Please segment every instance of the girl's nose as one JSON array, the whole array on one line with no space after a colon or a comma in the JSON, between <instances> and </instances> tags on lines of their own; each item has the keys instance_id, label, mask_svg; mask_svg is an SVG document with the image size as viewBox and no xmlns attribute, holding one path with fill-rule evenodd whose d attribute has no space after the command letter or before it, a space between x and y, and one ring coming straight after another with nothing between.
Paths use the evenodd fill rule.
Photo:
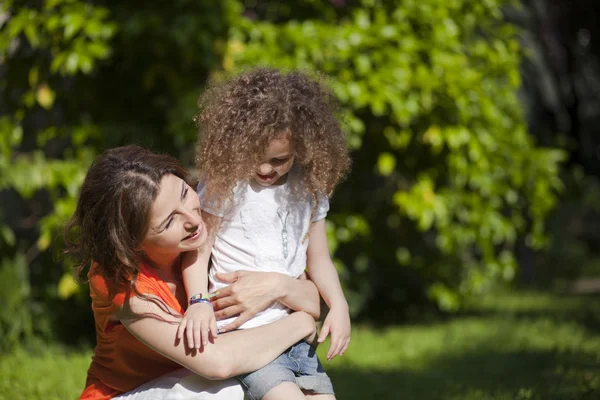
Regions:
<instances>
[{"instance_id":1,"label":"girl's nose","mask_svg":"<svg viewBox=\"0 0 600 400\"><path fill-rule=\"evenodd\" d=\"M259 165L258 172L259 174L264 175L268 175L272 172L272 168L270 164L266 163L262 163L264 164Z\"/></svg>"}]
</instances>

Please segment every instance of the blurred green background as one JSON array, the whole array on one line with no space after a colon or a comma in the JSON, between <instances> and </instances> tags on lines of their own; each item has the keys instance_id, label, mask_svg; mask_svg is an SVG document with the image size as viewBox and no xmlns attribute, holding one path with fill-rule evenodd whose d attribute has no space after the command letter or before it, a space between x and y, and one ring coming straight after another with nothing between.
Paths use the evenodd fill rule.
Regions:
<instances>
[{"instance_id":1,"label":"blurred green background","mask_svg":"<svg viewBox=\"0 0 600 400\"><path fill-rule=\"evenodd\" d=\"M343 118L353 159L352 173L334 195L328 225L329 242L355 320L352 346L345 356L327 365L340 399L369 398L476 399L600 399L600 235L600 27L600 6L592 0L294 0L182 0L143 2L61 0L3 1L0 5L0 399L75 399L81 390L95 338L87 288L72 281L69 260L62 256L61 227L73 212L78 190L93 157L106 148L134 143L174 155L193 171L196 101L206 83L257 65L323 72L343 106Z\"/></svg>"}]
</instances>

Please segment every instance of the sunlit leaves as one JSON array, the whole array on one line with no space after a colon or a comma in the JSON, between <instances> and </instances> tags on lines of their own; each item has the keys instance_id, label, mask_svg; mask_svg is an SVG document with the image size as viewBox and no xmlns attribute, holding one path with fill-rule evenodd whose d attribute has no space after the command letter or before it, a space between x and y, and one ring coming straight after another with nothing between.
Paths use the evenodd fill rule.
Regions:
<instances>
[{"instance_id":1,"label":"sunlit leaves","mask_svg":"<svg viewBox=\"0 0 600 400\"><path fill-rule=\"evenodd\" d=\"M388 176L394 171L396 164L396 159L394 155L388 152L384 152L379 155L377 163L377 167L378 171L381 175Z\"/></svg>"},{"instance_id":2,"label":"sunlit leaves","mask_svg":"<svg viewBox=\"0 0 600 400\"><path fill-rule=\"evenodd\" d=\"M444 309L457 309L462 295L481 292L497 281L510 280L515 275L514 246L519 235L527 235L530 246L544 245L544 219L555 204L557 192L562 188L557 169L565 154L557 150L537 148L525 130L522 109L516 94L520 80L520 52L515 28L502 21L502 0L476 1L468 0L384 1L370 0L355 8L350 17L333 24L314 20L277 24L261 21L240 20L225 57L228 69L249 65L265 64L286 68L308 68L322 71L333 77L331 87L344 106L345 115L362 120L361 129L355 124L349 126L351 148L362 153L365 139L387 144L377 149L372 170L385 179L386 201L396 205L396 213L386 217L392 230L399 226L396 216L409 218L426 237L435 236L433 243L447 262L441 264L431 256L429 274L434 277L429 293ZM392 257L398 265L410 265L420 251L426 259L430 250L400 247ZM429 155L416 160L411 156L416 153ZM387 233L375 232L376 237L386 238Z\"/></svg>"},{"instance_id":3,"label":"sunlit leaves","mask_svg":"<svg viewBox=\"0 0 600 400\"><path fill-rule=\"evenodd\" d=\"M138 37L157 28L170 44L186 50L176 62L213 68L216 61L221 69L210 71L213 76L255 64L318 70L330 75L329 85L342 104L341 118L356 160L352 174L361 185L352 188L350 200L334 197L331 202L347 203L347 210L330 215L327 227L330 249L337 255L336 266L356 292L348 294L354 309L365 303L372 285L397 285L398 268L414 268L441 308L457 309L463 296L484 291L496 282L508 281L516 274L514 251L517 238L523 235L530 246L545 246L544 219L556 203L556 192L562 188L557 169L564 156L560 151L536 147L525 128L522 107L515 92L520 82L520 53L515 28L505 23L500 12L504 0L367 0L345 4L343 17L297 17L278 23L245 16L242 1L223 1L225 20L207 16L174 15L174 26L162 26L160 19L132 16L118 27L124 38ZM40 250L51 246L53 228L72 211L72 200L93 153L84 149L99 132L84 111L74 126L43 126L33 132L38 149L52 144L55 139L68 137L71 147L59 162L35 151L17 155L13 150L21 144L26 120L33 112L50 114L74 99L64 99L64 83L79 74L92 75L102 61L110 57L116 28L106 8L75 0L49 0L37 8L25 7L13 11L0 30L0 59L9 61L25 48L46 56L44 63L28 62L23 68L22 87L14 114L0 117L0 188L14 187L24 198L44 189L50 192L55 212L40 221ZM187 148L195 138L190 122L199 88L189 86L167 59L139 67L143 89L154 90L163 79L178 98L168 117L176 148ZM227 37L216 37L214 24L227 25Z\"/></svg>"},{"instance_id":4,"label":"sunlit leaves","mask_svg":"<svg viewBox=\"0 0 600 400\"><path fill-rule=\"evenodd\" d=\"M88 145L88 141L97 135L97 128L84 118L74 124L56 124L52 117L57 105L72 102L77 99L65 99L64 79L80 74L90 74L100 60L104 60L111 55L110 41L116 31L116 25L109 20L108 10L88 3L72 0L48 0L39 4L24 5L18 2L2 3L2 11L7 17L0 28L0 60L7 65L6 71L24 71L22 81L6 81L8 95L20 94L13 108L7 104L0 119L0 190L14 190L26 203L39 193L44 193L52 203L53 209L39 220L35 228L39 235L33 243L15 236L10 227L2 222L7 216L0 216L0 235L4 254L17 253L15 260L0 260L4 273L18 268L21 273L26 273L27 266L37 254L48 251L57 236L56 232L73 213L77 194L88 167L95 153ZM72 146L62 153L49 155L44 149L58 138ZM22 303L31 303L28 293L21 293L20 307L24 318L29 318L32 308ZM26 325L15 326L13 341L24 337L31 328ZM22 288L29 288L26 275L21 282L13 276L9 282ZM59 288L61 295L67 296L73 293L64 282ZM15 267L5 265L13 262ZM8 313L0 313L0 317Z\"/></svg>"},{"instance_id":5,"label":"sunlit leaves","mask_svg":"<svg viewBox=\"0 0 600 400\"><path fill-rule=\"evenodd\" d=\"M13 12L6 24L5 29L0 30L0 58L11 57L10 47L23 46L22 39L25 39L28 45L35 49L49 50L52 56L50 67L51 72L71 75L79 72L90 73L95 63L99 60L106 59L110 54L110 48L109 41L115 33L116 25L108 20L108 9L97 7L82 2L66 0L57 0L46 3L46 7L39 9L24 7L9 11Z\"/></svg>"},{"instance_id":6,"label":"sunlit leaves","mask_svg":"<svg viewBox=\"0 0 600 400\"><path fill-rule=\"evenodd\" d=\"M55 96L55 92L51 90L47 84L42 84L37 88L36 93L36 99L39 105L46 109L50 109L54 102Z\"/></svg>"}]
</instances>

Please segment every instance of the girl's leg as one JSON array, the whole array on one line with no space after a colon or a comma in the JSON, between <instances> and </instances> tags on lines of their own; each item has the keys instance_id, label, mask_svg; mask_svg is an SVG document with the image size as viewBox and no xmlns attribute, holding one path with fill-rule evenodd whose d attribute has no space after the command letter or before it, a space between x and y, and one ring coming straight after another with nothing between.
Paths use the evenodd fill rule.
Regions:
<instances>
[{"instance_id":1,"label":"girl's leg","mask_svg":"<svg viewBox=\"0 0 600 400\"><path fill-rule=\"evenodd\" d=\"M334 395L330 394L317 394L305 393L305 395L306 399L315 400L334 400L336 399Z\"/></svg>"},{"instance_id":2,"label":"girl's leg","mask_svg":"<svg viewBox=\"0 0 600 400\"><path fill-rule=\"evenodd\" d=\"M267 392L265 396L261 400L304 400L305 398L304 394L296 384L291 382L283 382Z\"/></svg>"}]
</instances>

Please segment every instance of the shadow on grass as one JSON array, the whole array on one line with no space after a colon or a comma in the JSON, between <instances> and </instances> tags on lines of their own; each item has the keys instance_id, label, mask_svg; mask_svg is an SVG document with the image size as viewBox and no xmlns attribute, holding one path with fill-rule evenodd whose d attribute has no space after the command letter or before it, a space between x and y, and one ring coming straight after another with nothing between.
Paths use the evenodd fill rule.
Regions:
<instances>
[{"instance_id":1,"label":"shadow on grass","mask_svg":"<svg viewBox=\"0 0 600 400\"><path fill-rule=\"evenodd\" d=\"M460 355L456 358L441 358L425 369L400 368L382 371L343 367L327 371L333 380L338 399L463 399L467 400L484 399L542 399L546 400L593 399L600 398L600 365L596 356L583 353L567 352L541 352L527 351L512 353L499 353L488 349Z\"/></svg>"}]
</instances>

